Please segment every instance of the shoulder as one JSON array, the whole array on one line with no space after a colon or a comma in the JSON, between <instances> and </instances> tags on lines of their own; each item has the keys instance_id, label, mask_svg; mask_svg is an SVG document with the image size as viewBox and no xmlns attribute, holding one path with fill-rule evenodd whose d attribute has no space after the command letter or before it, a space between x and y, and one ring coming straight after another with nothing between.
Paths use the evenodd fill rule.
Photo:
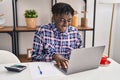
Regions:
<instances>
[{"instance_id":1,"label":"shoulder","mask_svg":"<svg viewBox=\"0 0 120 80\"><path fill-rule=\"evenodd\" d=\"M44 33L49 33L53 32L53 30L55 26L54 24L48 24L46 25L40 25L36 31L36 33L41 34L39 33L46 34Z\"/></svg>"},{"instance_id":2,"label":"shoulder","mask_svg":"<svg viewBox=\"0 0 120 80\"><path fill-rule=\"evenodd\" d=\"M48 30L52 30L54 26L53 24L48 24L46 25L40 25L38 28L38 30L43 31Z\"/></svg>"},{"instance_id":3,"label":"shoulder","mask_svg":"<svg viewBox=\"0 0 120 80\"><path fill-rule=\"evenodd\" d=\"M36 31L35 34L38 35L44 36L46 34L51 34L52 33L54 28L54 24L49 24L47 25L40 25Z\"/></svg>"}]
</instances>

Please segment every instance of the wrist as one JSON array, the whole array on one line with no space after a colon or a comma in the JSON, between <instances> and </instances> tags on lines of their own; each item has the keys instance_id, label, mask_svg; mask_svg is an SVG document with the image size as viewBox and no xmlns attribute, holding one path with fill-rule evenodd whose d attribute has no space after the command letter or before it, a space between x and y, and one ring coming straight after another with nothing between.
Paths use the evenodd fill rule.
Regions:
<instances>
[{"instance_id":1,"label":"wrist","mask_svg":"<svg viewBox=\"0 0 120 80\"><path fill-rule=\"evenodd\" d=\"M55 60L55 56L58 54L53 54L52 58L54 59L52 60Z\"/></svg>"}]
</instances>

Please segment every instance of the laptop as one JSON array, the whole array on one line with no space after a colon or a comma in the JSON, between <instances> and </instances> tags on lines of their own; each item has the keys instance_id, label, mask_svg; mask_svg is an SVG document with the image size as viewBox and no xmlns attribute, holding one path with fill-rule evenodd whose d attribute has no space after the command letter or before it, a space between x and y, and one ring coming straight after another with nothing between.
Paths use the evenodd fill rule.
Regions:
<instances>
[{"instance_id":1,"label":"laptop","mask_svg":"<svg viewBox=\"0 0 120 80\"><path fill-rule=\"evenodd\" d=\"M58 69L63 72L67 75L75 73L89 70L94 69L99 67L102 55L105 48L105 46L98 46L96 47L85 48L77 49L73 49L71 52L70 60L69 61L68 68L66 69L61 68L63 69Z\"/></svg>"}]
</instances>

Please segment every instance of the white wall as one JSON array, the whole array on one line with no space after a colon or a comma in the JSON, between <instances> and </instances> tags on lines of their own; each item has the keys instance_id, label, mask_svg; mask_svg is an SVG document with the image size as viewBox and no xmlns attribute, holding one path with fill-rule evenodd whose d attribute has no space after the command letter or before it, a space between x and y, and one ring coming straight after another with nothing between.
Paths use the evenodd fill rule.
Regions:
<instances>
[{"instance_id":1,"label":"white wall","mask_svg":"<svg viewBox=\"0 0 120 80\"><path fill-rule=\"evenodd\" d=\"M106 47L104 53L106 56L108 53L108 48L109 36L110 30L111 16L112 11L111 8L112 10L112 5L110 4L103 4L97 3L96 8L96 22L95 37L95 45L105 45Z\"/></svg>"},{"instance_id":2,"label":"white wall","mask_svg":"<svg viewBox=\"0 0 120 80\"><path fill-rule=\"evenodd\" d=\"M114 21L113 31L113 35L111 36L113 36L112 41L112 46L111 50L112 58L118 62L120 63L120 4L117 4L115 10L115 16L116 14Z\"/></svg>"},{"instance_id":3,"label":"white wall","mask_svg":"<svg viewBox=\"0 0 120 80\"><path fill-rule=\"evenodd\" d=\"M12 10L12 1L10 0L2 0L4 1L0 3L0 14L4 14L4 16L2 16L5 20L5 24L3 25L12 26L13 25L13 21ZM9 35L6 33L0 33L0 49L4 49L7 50L12 51L12 43L10 35Z\"/></svg>"},{"instance_id":4,"label":"white wall","mask_svg":"<svg viewBox=\"0 0 120 80\"><path fill-rule=\"evenodd\" d=\"M87 12L88 26L92 28L93 28L93 17L94 13L93 15L94 5L94 0L87 0ZM86 36L86 47L91 47L92 45L92 37L93 33L92 35L93 32L91 31L87 31L86 34L87 38Z\"/></svg>"},{"instance_id":5,"label":"white wall","mask_svg":"<svg viewBox=\"0 0 120 80\"><path fill-rule=\"evenodd\" d=\"M106 50L105 48L104 54L107 55L108 47L109 36L110 26L111 20L112 6L111 4L99 4L98 1L100 0L97 0L96 11L96 20L95 37L95 46L102 45L106 45ZM38 20L38 25L45 24L49 23L51 20L51 3L50 1L52 0L18 0L18 24L21 26L25 26L26 24L25 25L24 15L24 11L27 9L35 9L37 10L39 15ZM111 57L112 57L116 60L120 62L119 51L120 51L119 48L120 35L119 37L120 31L120 26L119 28L120 24L119 21L120 17L119 12L120 14L120 5L117 6L117 11L116 15L115 20L116 21L114 25L113 32L112 44L111 51ZM27 49L32 47L34 32L20 32L19 35L19 42L20 54L26 54L27 50ZM4 0L4 4L1 4L0 7L0 13L4 13L5 15L6 23L3 25L11 25L13 24L12 11L12 5L11 0ZM0 49L5 49L11 51L12 51L11 46L11 40L10 36L5 33L0 33ZM71 4L75 10L77 10L79 13L80 18L79 19L79 25L80 23L80 19L83 15L82 13L81 15L81 10L82 10L84 5L82 0L58 0L58 2L66 2ZM88 14L87 12L88 24L91 27L93 27L93 12L94 0L88 0L88 4L87 8ZM88 31L87 34L86 46L88 47L92 45L92 32L90 31ZM6 5L8 6L5 6Z\"/></svg>"},{"instance_id":6,"label":"white wall","mask_svg":"<svg viewBox=\"0 0 120 80\"><path fill-rule=\"evenodd\" d=\"M104 54L107 55L108 53L109 35L110 37L110 29L112 14L112 8L113 4L101 4L97 3L97 10L96 17L97 15L96 20L96 29L97 27L96 31L95 36L96 34L95 38L96 36L95 40L95 44L98 45L105 44L106 46L106 50L105 48ZM120 40L120 35L119 37L120 31L119 32L120 28L120 21L119 23L120 19L120 4L116 4L114 16L114 20L113 24L112 33L111 45L110 52L110 57L117 61L119 64L120 62L120 53L119 55L120 51L120 46L119 42Z\"/></svg>"}]
</instances>

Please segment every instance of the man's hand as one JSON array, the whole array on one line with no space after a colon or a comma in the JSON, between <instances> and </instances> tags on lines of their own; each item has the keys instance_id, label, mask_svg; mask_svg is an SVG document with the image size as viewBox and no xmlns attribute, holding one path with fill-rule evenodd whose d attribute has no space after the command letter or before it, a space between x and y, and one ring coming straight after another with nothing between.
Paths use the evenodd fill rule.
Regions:
<instances>
[{"instance_id":1,"label":"man's hand","mask_svg":"<svg viewBox=\"0 0 120 80\"><path fill-rule=\"evenodd\" d=\"M66 59L59 54L55 54L54 53L53 58L56 62L58 67L61 68L68 68L68 59Z\"/></svg>"}]
</instances>

